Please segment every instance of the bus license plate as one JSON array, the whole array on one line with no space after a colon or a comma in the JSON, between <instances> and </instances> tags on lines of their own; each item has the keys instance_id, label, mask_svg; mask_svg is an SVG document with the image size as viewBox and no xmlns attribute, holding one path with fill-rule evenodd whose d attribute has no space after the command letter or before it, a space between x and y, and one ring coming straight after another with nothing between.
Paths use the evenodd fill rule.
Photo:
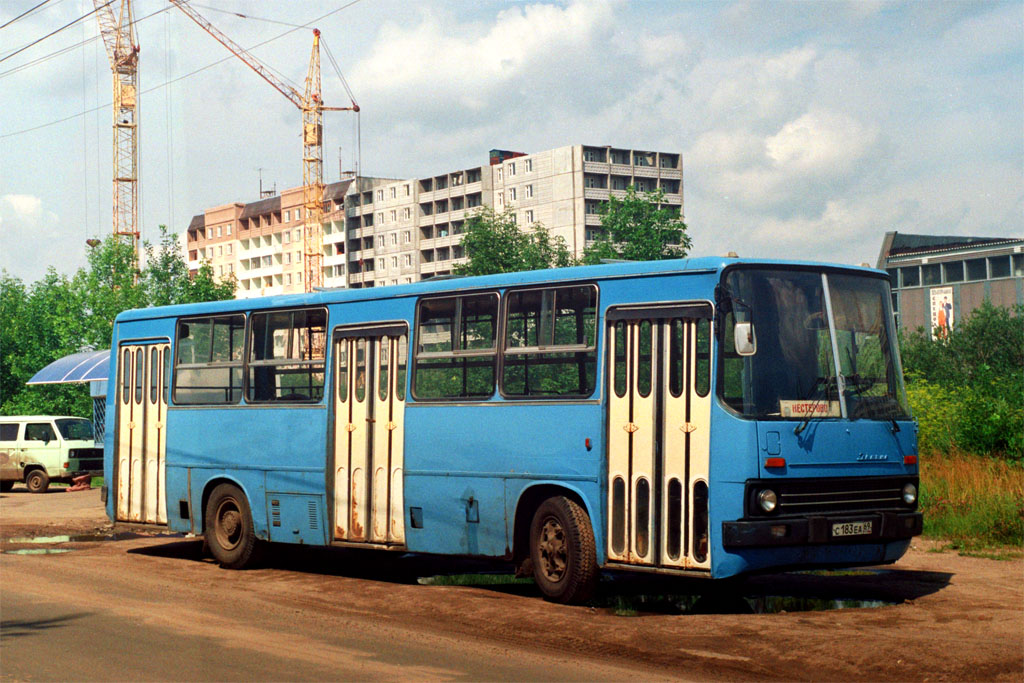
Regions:
<instances>
[{"instance_id":1,"label":"bus license plate","mask_svg":"<svg viewBox=\"0 0 1024 683\"><path fill-rule=\"evenodd\" d=\"M872 530L872 521L865 521L863 522L837 523L832 525L832 537L861 535L870 534Z\"/></svg>"}]
</instances>

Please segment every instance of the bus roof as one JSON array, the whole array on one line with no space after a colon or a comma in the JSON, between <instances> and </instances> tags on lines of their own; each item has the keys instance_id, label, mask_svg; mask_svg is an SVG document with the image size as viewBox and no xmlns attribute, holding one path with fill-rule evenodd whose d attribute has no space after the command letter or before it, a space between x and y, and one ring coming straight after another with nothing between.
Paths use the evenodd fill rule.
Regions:
<instances>
[{"instance_id":1,"label":"bus roof","mask_svg":"<svg viewBox=\"0 0 1024 683\"><path fill-rule=\"evenodd\" d=\"M448 277L424 280L415 283L356 289L344 288L326 289L309 293L297 293L189 304L183 304L125 311L117 316L117 322L201 314L298 306L321 305L388 298L410 297L475 289L502 288L513 286L586 280L654 276L676 273L715 273L729 266L741 264L845 269L878 275L885 274L877 269L823 262L721 257L698 257L694 258L638 262L625 262L467 277Z\"/></svg>"}]
</instances>

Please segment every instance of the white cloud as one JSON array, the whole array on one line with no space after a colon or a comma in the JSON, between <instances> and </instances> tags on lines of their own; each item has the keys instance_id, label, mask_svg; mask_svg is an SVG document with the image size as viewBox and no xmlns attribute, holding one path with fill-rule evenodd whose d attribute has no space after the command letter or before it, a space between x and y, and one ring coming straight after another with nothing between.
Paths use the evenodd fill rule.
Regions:
<instances>
[{"instance_id":1,"label":"white cloud","mask_svg":"<svg viewBox=\"0 0 1024 683\"><path fill-rule=\"evenodd\" d=\"M14 194L8 194L0 197L0 201L14 213L17 218L31 218L40 214L42 205L41 198L32 195Z\"/></svg>"},{"instance_id":2,"label":"white cloud","mask_svg":"<svg viewBox=\"0 0 1024 683\"><path fill-rule=\"evenodd\" d=\"M766 154L776 167L790 173L810 173L836 175L848 172L855 163L864 157L878 139L877 131L840 112L818 110L809 112L798 118L785 124L777 134L766 139L765 144Z\"/></svg>"}]
</instances>

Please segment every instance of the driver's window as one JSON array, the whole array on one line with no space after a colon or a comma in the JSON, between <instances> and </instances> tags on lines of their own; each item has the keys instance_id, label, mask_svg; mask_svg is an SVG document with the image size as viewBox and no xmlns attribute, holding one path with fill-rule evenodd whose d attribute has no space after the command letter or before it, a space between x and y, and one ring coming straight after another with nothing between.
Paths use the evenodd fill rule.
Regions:
<instances>
[{"instance_id":1,"label":"driver's window","mask_svg":"<svg viewBox=\"0 0 1024 683\"><path fill-rule=\"evenodd\" d=\"M26 425L25 439L28 441L36 441L49 442L55 440L55 433L51 425L47 423L33 423Z\"/></svg>"}]
</instances>

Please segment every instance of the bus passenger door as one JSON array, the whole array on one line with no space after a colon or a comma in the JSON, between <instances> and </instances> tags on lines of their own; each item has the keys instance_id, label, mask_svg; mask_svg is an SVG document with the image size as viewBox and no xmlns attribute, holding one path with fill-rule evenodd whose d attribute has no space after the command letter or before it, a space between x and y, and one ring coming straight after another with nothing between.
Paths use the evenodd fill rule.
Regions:
<instances>
[{"instance_id":1,"label":"bus passenger door","mask_svg":"<svg viewBox=\"0 0 1024 683\"><path fill-rule=\"evenodd\" d=\"M165 343L122 345L119 352L117 387L117 428L115 468L117 498L116 519L120 521L166 524L165 458L166 452L166 421L170 360L170 345Z\"/></svg>"},{"instance_id":2,"label":"bus passenger door","mask_svg":"<svg viewBox=\"0 0 1024 683\"><path fill-rule=\"evenodd\" d=\"M403 458L405 388L408 349L408 329L402 324L379 328L344 329L336 333L334 339L334 426L333 479L334 540L391 545L404 545L403 480L404 467Z\"/></svg>"},{"instance_id":3,"label":"bus passenger door","mask_svg":"<svg viewBox=\"0 0 1024 683\"><path fill-rule=\"evenodd\" d=\"M709 569L707 503L710 402L710 305L702 304L613 310L608 313L608 507L607 550L609 561L684 569Z\"/></svg>"}]
</instances>

